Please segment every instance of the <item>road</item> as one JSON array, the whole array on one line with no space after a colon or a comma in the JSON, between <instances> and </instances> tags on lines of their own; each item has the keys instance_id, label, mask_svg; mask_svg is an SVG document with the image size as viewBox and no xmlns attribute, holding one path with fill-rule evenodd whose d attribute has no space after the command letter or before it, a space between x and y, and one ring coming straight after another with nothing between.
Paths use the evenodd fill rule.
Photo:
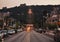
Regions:
<instances>
[{"instance_id":1,"label":"road","mask_svg":"<svg viewBox=\"0 0 60 42\"><path fill-rule=\"evenodd\" d=\"M5 42L53 42L55 41L51 38L47 36L36 32L32 30L33 31L29 32L24 31L15 35L8 38L3 41Z\"/></svg>"}]
</instances>

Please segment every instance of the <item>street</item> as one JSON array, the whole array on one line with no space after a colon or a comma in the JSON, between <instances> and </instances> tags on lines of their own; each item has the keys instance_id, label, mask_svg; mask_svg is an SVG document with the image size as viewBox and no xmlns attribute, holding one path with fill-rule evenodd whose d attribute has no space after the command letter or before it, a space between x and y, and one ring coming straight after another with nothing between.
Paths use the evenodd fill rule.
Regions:
<instances>
[{"instance_id":1,"label":"street","mask_svg":"<svg viewBox=\"0 0 60 42\"><path fill-rule=\"evenodd\" d=\"M20 33L16 34L18 35L11 36L11 37L4 40L4 42L53 42L55 41L51 38L42 34L36 32L32 30L33 31L28 32L24 31Z\"/></svg>"}]
</instances>

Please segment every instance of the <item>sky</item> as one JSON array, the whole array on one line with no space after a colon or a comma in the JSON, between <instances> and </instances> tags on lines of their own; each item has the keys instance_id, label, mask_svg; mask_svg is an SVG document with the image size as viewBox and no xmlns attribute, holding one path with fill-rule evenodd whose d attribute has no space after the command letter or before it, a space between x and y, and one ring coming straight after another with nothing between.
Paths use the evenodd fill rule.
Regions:
<instances>
[{"instance_id":1,"label":"sky","mask_svg":"<svg viewBox=\"0 0 60 42\"><path fill-rule=\"evenodd\" d=\"M20 6L18 5L22 4L26 3L26 5L60 5L60 0L0 0L0 9L2 9L2 7L7 7L8 8L16 6Z\"/></svg>"}]
</instances>

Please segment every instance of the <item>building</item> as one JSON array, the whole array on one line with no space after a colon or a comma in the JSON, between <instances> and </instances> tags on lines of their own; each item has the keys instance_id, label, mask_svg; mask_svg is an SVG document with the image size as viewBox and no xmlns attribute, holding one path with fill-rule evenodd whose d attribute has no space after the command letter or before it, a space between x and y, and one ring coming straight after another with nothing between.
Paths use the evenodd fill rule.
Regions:
<instances>
[{"instance_id":1,"label":"building","mask_svg":"<svg viewBox=\"0 0 60 42\"><path fill-rule=\"evenodd\" d=\"M48 17L46 22L50 24L55 24L59 22L60 22L60 12L58 7L53 7L53 11L51 11L50 17Z\"/></svg>"},{"instance_id":2,"label":"building","mask_svg":"<svg viewBox=\"0 0 60 42\"><path fill-rule=\"evenodd\" d=\"M10 12L6 11L6 12L1 11L3 12L0 11L0 28L5 28L3 27L7 25L7 17L10 16Z\"/></svg>"}]
</instances>

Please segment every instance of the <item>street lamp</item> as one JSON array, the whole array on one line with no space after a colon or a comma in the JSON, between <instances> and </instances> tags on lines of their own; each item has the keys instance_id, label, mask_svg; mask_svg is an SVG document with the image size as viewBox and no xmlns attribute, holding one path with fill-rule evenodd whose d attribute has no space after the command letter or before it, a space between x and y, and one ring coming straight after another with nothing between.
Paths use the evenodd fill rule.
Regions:
<instances>
[{"instance_id":1,"label":"street lamp","mask_svg":"<svg viewBox=\"0 0 60 42\"><path fill-rule=\"evenodd\" d=\"M48 25L48 14L47 12L46 23ZM45 28L48 30L48 26Z\"/></svg>"},{"instance_id":2,"label":"street lamp","mask_svg":"<svg viewBox=\"0 0 60 42\"><path fill-rule=\"evenodd\" d=\"M6 25L6 23L4 23L5 22L4 17L5 19L5 13L3 13L3 27L4 30L4 25Z\"/></svg>"},{"instance_id":3,"label":"street lamp","mask_svg":"<svg viewBox=\"0 0 60 42\"><path fill-rule=\"evenodd\" d=\"M45 21L44 23L45 19L44 21L45 17L44 15L43 18L43 27L44 29Z\"/></svg>"},{"instance_id":4,"label":"street lamp","mask_svg":"<svg viewBox=\"0 0 60 42\"><path fill-rule=\"evenodd\" d=\"M3 17L2 15L3 19L3 30L5 25L6 26L7 26L7 22L6 24L7 20L6 21L5 17L8 17L10 13L8 12L3 12Z\"/></svg>"}]
</instances>

